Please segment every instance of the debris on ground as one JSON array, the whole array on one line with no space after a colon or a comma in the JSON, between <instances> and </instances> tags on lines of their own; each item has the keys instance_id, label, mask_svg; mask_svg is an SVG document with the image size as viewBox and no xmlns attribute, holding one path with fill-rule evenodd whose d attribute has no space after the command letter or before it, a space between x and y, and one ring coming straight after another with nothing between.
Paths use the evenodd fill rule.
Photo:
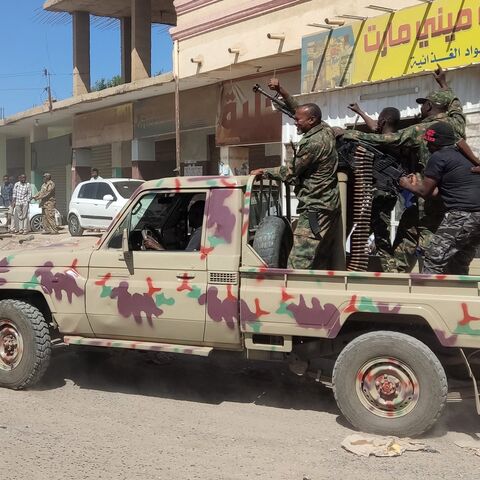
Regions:
<instances>
[{"instance_id":1,"label":"debris on ground","mask_svg":"<svg viewBox=\"0 0 480 480\"><path fill-rule=\"evenodd\" d=\"M18 242L19 244L23 244L23 243L31 241L35 239L35 236L33 235L32 235L28 236L29 237L19 239Z\"/></svg>"},{"instance_id":2,"label":"debris on ground","mask_svg":"<svg viewBox=\"0 0 480 480\"><path fill-rule=\"evenodd\" d=\"M480 456L480 438L476 439L472 438L470 439L466 439L458 440L454 442L456 446L457 446L464 449L469 450L474 453L478 456Z\"/></svg>"},{"instance_id":3,"label":"debris on ground","mask_svg":"<svg viewBox=\"0 0 480 480\"><path fill-rule=\"evenodd\" d=\"M370 457L368 456L385 457L393 457L402 455L406 451L422 451L432 453L438 453L438 452L422 442L406 438L402 439L395 437L385 437L372 435L356 434L352 434L345 438L341 444L344 449L359 456Z\"/></svg>"}]
</instances>

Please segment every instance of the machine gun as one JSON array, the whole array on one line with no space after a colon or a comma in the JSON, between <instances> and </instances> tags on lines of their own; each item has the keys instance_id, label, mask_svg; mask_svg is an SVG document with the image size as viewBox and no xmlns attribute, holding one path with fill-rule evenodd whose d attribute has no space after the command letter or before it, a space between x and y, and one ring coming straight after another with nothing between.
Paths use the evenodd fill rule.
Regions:
<instances>
[{"instance_id":1,"label":"machine gun","mask_svg":"<svg viewBox=\"0 0 480 480\"><path fill-rule=\"evenodd\" d=\"M259 84L255 84L253 87L253 91L256 93L259 93L270 99L273 104L275 105L276 109L293 119L294 117L294 113L293 113L288 109L287 105L276 96L269 94L268 92L261 88Z\"/></svg>"},{"instance_id":2,"label":"machine gun","mask_svg":"<svg viewBox=\"0 0 480 480\"><path fill-rule=\"evenodd\" d=\"M398 194L400 189L398 181L401 177L406 175L405 171L399 164L395 158L376 149L367 143L356 140L347 140L339 139L337 142L337 150L339 157L339 168L346 168L354 173L358 170L359 165L357 165L355 160L357 151L361 147L372 154L373 162L373 169L372 173L374 182L373 186L378 189L387 192Z\"/></svg>"}]
</instances>

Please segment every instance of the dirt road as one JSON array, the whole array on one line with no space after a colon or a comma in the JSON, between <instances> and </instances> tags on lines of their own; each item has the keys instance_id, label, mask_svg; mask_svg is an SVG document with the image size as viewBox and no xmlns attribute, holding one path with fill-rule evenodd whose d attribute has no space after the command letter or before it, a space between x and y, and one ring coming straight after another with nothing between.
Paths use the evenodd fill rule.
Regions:
<instances>
[{"instance_id":1,"label":"dirt road","mask_svg":"<svg viewBox=\"0 0 480 480\"><path fill-rule=\"evenodd\" d=\"M440 453L411 452L397 458L359 458L341 449L340 443L352 431L337 411L331 391L291 374L276 364L249 364L235 360L217 360L188 357L168 357L163 365L155 365L139 352L121 352L112 355L87 352L78 352L62 347L55 352L52 366L40 386L27 392L0 391L2 410L0 425L2 478L25 480L88 479L273 479L277 480L364 479L400 480L446 478L479 479L480 457L453 445L456 439L474 435L480 428L472 400L449 404L441 423L424 440Z\"/></svg>"},{"instance_id":2,"label":"dirt road","mask_svg":"<svg viewBox=\"0 0 480 480\"><path fill-rule=\"evenodd\" d=\"M339 414L330 390L295 376L278 364L248 364L240 360L185 357L165 357L162 365L153 364L149 358L138 352L85 352L61 347L55 350L51 367L41 384L31 391L17 392L0 389L2 412L0 419L0 479L21 480L93 479L97 480L130 479L153 480L215 479L315 480L346 479L390 480L435 479L479 479L480 458L454 445L455 440L474 437L480 430L480 419L476 416L469 388L460 389L469 398L460 403L450 403L441 421L424 439L437 453L407 453L397 458L359 458L341 449L341 441L353 431ZM98 235L73 239L66 235L52 237L38 236L27 244L34 248L42 243L65 241L84 246L97 240ZM0 242L0 248L7 249L7 242L18 242L18 237Z\"/></svg>"}]
</instances>

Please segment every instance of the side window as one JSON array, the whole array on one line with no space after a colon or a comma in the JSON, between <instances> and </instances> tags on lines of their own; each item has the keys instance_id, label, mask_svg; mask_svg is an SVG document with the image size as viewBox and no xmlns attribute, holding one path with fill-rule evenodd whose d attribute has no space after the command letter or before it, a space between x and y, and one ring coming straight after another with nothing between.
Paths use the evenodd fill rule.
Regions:
<instances>
[{"instance_id":1,"label":"side window","mask_svg":"<svg viewBox=\"0 0 480 480\"><path fill-rule=\"evenodd\" d=\"M78 198L83 199L96 199L97 187L98 187L97 182L91 182L84 184L80 189L78 196Z\"/></svg>"},{"instance_id":2,"label":"side window","mask_svg":"<svg viewBox=\"0 0 480 480\"><path fill-rule=\"evenodd\" d=\"M124 229L128 229L129 221L130 217L128 215L115 229L113 234L108 243L108 248L114 249L118 249L122 248L122 244L123 234Z\"/></svg>"},{"instance_id":3,"label":"side window","mask_svg":"<svg viewBox=\"0 0 480 480\"><path fill-rule=\"evenodd\" d=\"M145 195L133 206L131 216L129 241L132 249L137 250L147 249L152 250L195 251L200 249L200 244L204 214L206 194L190 192L180 193L150 193ZM146 237L150 240L145 243Z\"/></svg>"},{"instance_id":4,"label":"side window","mask_svg":"<svg viewBox=\"0 0 480 480\"><path fill-rule=\"evenodd\" d=\"M98 185L96 195L96 199L101 200L103 200L104 196L107 195L111 195L114 199L115 201L116 197L111 187L107 183L103 182L97 182Z\"/></svg>"}]
</instances>

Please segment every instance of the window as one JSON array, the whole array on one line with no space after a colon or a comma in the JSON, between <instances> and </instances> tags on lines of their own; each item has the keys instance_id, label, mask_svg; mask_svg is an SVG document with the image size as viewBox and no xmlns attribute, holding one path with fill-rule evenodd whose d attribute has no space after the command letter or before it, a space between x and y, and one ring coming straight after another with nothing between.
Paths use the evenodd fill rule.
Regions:
<instances>
[{"instance_id":1,"label":"window","mask_svg":"<svg viewBox=\"0 0 480 480\"><path fill-rule=\"evenodd\" d=\"M147 234L151 237L161 246L161 250L184 251L194 251L200 248L199 241L201 237L206 194L191 192L182 193L158 192L153 192L143 195L132 207L129 222L129 241L131 250L142 250L144 235ZM115 234L121 237L124 227ZM119 244L117 239L115 245Z\"/></svg>"},{"instance_id":2,"label":"window","mask_svg":"<svg viewBox=\"0 0 480 480\"><path fill-rule=\"evenodd\" d=\"M116 189L121 196L126 199L129 199L133 194L143 183L142 181L122 181L118 182L114 182L114 185Z\"/></svg>"},{"instance_id":3,"label":"window","mask_svg":"<svg viewBox=\"0 0 480 480\"><path fill-rule=\"evenodd\" d=\"M97 182L98 186L96 194L96 199L100 200L104 200L103 199L105 195L111 195L116 201L116 196L113 191L111 187L107 183L103 182Z\"/></svg>"},{"instance_id":4,"label":"window","mask_svg":"<svg viewBox=\"0 0 480 480\"><path fill-rule=\"evenodd\" d=\"M83 199L96 199L97 190L98 184L97 182L88 182L81 187L79 192L78 194L78 198Z\"/></svg>"}]
</instances>

